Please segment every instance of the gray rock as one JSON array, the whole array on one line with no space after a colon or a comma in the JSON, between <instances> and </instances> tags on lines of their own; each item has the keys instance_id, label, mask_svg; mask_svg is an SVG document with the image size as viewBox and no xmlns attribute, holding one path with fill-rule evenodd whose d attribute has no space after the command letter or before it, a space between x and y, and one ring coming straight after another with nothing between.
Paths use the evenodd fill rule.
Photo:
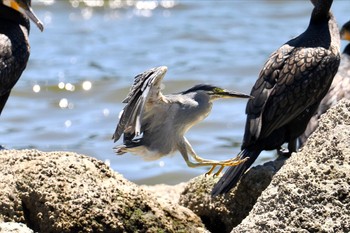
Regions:
<instances>
[{"instance_id":1,"label":"gray rock","mask_svg":"<svg viewBox=\"0 0 350 233\"><path fill-rule=\"evenodd\" d=\"M180 197L180 204L190 209L200 217L208 230L219 233L230 232L234 226L237 226L249 213L249 212L253 207L261 193L270 183L273 176L281 167L286 159L284 158L278 160L266 163L263 165L254 167L249 170L236 187L230 193L212 198L210 193L214 185L219 179L218 177L208 176L203 175L195 178L188 182L188 183Z\"/></svg>"},{"instance_id":2,"label":"gray rock","mask_svg":"<svg viewBox=\"0 0 350 233\"><path fill-rule=\"evenodd\" d=\"M321 117L318 129L311 136L302 150L291 157L274 177L269 187L262 193L254 207L247 217L231 232L350 232L350 101L343 100Z\"/></svg>"},{"instance_id":3,"label":"gray rock","mask_svg":"<svg viewBox=\"0 0 350 233\"><path fill-rule=\"evenodd\" d=\"M35 231L42 232L206 232L199 218L192 211L176 204L169 205L166 201L158 201L153 194L126 180L120 175L111 170L107 165L93 158L68 152L42 152L35 150L5 150L0 152L0 175L2 179L0 183L0 201L0 221L22 222Z\"/></svg>"},{"instance_id":4,"label":"gray rock","mask_svg":"<svg viewBox=\"0 0 350 233\"><path fill-rule=\"evenodd\" d=\"M1 222L0 225L0 233L34 233L34 231L28 228L25 224L21 223L9 222Z\"/></svg>"},{"instance_id":5,"label":"gray rock","mask_svg":"<svg viewBox=\"0 0 350 233\"><path fill-rule=\"evenodd\" d=\"M140 187L145 190L149 191L159 202L162 201L163 203L167 203L169 205L177 205L179 202L180 196L184 189L187 183L180 183L176 185L156 184L158 185L141 185Z\"/></svg>"},{"instance_id":6,"label":"gray rock","mask_svg":"<svg viewBox=\"0 0 350 233\"><path fill-rule=\"evenodd\" d=\"M301 151L292 155L288 160L279 159L251 168L233 190L227 195L211 198L210 193L213 186L219 178L202 176L192 179L186 186L180 198L180 204L190 209L200 217L207 228L212 232L262 232L350 232L350 101L343 100L321 117L319 127L308 140Z\"/></svg>"}]
</instances>

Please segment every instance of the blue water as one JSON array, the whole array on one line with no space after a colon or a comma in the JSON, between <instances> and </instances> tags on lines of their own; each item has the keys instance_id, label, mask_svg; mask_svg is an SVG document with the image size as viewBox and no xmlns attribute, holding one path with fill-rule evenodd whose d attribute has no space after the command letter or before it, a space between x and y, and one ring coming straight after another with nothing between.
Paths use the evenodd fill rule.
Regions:
<instances>
[{"instance_id":1,"label":"blue water","mask_svg":"<svg viewBox=\"0 0 350 233\"><path fill-rule=\"evenodd\" d=\"M139 157L129 154L117 157L111 148L121 142L114 144L111 138L118 120L118 113L124 107L121 103L128 91L135 75L149 68L162 65L168 66L168 72L165 78L165 93L178 92L199 83L209 83L230 89L249 93L263 64L269 55L283 43L304 31L308 24L312 6L309 1L255 0L237 1L97 1L87 0L88 4L96 3L103 6L88 6L81 1L46 0L38 1L33 0L33 7L37 15L45 23L45 30L42 34L32 23L30 39L31 43L31 56L26 70L14 89L0 120L0 143L9 148L35 148L45 151L72 151L88 155L108 162L113 169L119 172L132 181L149 184L160 183L174 184L206 172L207 168L192 169L187 167L180 154L175 154L153 162L145 162ZM204 158L215 159L225 159L233 157L238 153L244 130L245 118L245 100L234 99L215 102L212 114L204 121L191 129L186 135L197 153ZM349 20L350 1L334 0L333 11L340 25ZM275 153L265 152L260 155L258 163L272 159ZM80 2L79 7L74 4Z\"/></svg>"}]
</instances>

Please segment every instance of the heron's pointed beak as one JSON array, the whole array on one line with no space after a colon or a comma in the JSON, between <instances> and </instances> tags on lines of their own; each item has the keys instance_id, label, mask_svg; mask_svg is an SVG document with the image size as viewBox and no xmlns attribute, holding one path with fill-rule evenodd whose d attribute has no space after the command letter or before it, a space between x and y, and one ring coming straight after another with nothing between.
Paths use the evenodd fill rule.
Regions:
<instances>
[{"instance_id":1,"label":"heron's pointed beak","mask_svg":"<svg viewBox=\"0 0 350 233\"><path fill-rule=\"evenodd\" d=\"M220 93L217 94L222 98L249 98L251 99L255 97L239 92L225 90Z\"/></svg>"},{"instance_id":2,"label":"heron's pointed beak","mask_svg":"<svg viewBox=\"0 0 350 233\"><path fill-rule=\"evenodd\" d=\"M29 4L30 1L26 0L3 0L3 4L21 13L26 16L32 21L33 21L40 30L43 31L44 28L43 24L35 14L30 5Z\"/></svg>"}]
</instances>

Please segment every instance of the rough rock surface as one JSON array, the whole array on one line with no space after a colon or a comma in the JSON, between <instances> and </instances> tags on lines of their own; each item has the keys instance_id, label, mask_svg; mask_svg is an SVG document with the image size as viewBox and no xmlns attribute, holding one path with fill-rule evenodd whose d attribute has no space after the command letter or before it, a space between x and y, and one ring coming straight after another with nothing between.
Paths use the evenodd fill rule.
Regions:
<instances>
[{"instance_id":1,"label":"rough rock surface","mask_svg":"<svg viewBox=\"0 0 350 233\"><path fill-rule=\"evenodd\" d=\"M180 198L180 203L198 214L208 229L212 232L230 232L234 226L233 232L343 232L350 232L350 101L344 100L321 117L319 128L315 131L301 151L292 155L288 160L277 160L250 169L235 188L227 195L211 198L209 194L213 186L217 182L218 178L199 176L189 182Z\"/></svg>"},{"instance_id":2,"label":"rough rock surface","mask_svg":"<svg viewBox=\"0 0 350 233\"><path fill-rule=\"evenodd\" d=\"M269 185L274 174L280 169L284 162L285 158L266 163L263 165L254 167L249 170L236 187L230 193L212 198L210 193L214 185L219 179L218 177L208 176L203 175L195 178L188 182L188 183L180 197L180 204L190 209L200 217L207 228L209 230L214 233L230 232L234 226L238 225L248 214L263 190Z\"/></svg>"},{"instance_id":3,"label":"rough rock surface","mask_svg":"<svg viewBox=\"0 0 350 233\"><path fill-rule=\"evenodd\" d=\"M167 185L163 184L151 185L141 185L140 187L145 190L149 191L150 193L154 195L157 200L170 205L177 205L179 202L180 196L184 189L187 184L183 182L176 185Z\"/></svg>"},{"instance_id":4,"label":"rough rock surface","mask_svg":"<svg viewBox=\"0 0 350 233\"><path fill-rule=\"evenodd\" d=\"M310 137L302 151L292 155L281 169L274 177L270 185L262 194L247 218L244 219L240 225L234 228L232 232L350 232L350 101L343 100L321 117L318 129Z\"/></svg>"},{"instance_id":5,"label":"rough rock surface","mask_svg":"<svg viewBox=\"0 0 350 233\"><path fill-rule=\"evenodd\" d=\"M13 150L2 150L0 154L0 190L0 222L22 222L35 231L42 232L205 232L204 227L199 218L192 211L178 205L165 205L163 201L158 201L154 195L147 191L128 181L110 169L107 165L93 158L68 152L42 152L35 150L23 150L19 151Z\"/></svg>"},{"instance_id":6,"label":"rough rock surface","mask_svg":"<svg viewBox=\"0 0 350 233\"><path fill-rule=\"evenodd\" d=\"M34 231L28 228L25 224L21 223L9 222L1 222L0 225L0 233L33 233Z\"/></svg>"}]
</instances>

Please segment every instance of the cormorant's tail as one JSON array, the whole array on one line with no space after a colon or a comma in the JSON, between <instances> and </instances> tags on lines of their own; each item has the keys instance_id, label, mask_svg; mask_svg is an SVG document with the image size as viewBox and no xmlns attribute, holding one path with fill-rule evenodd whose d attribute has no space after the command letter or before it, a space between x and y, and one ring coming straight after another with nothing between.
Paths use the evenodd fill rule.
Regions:
<instances>
[{"instance_id":1,"label":"cormorant's tail","mask_svg":"<svg viewBox=\"0 0 350 233\"><path fill-rule=\"evenodd\" d=\"M230 167L220 179L214 186L211 193L212 196L216 196L218 195L227 193L237 184L241 177L245 172L254 162L260 153L262 151L250 151L246 149L244 149L237 155L241 158L239 159L245 159L243 158L250 157L247 161L242 163L237 166Z\"/></svg>"},{"instance_id":2,"label":"cormorant's tail","mask_svg":"<svg viewBox=\"0 0 350 233\"><path fill-rule=\"evenodd\" d=\"M1 113L7 101L10 94L10 92L6 93L4 95L0 96L0 116L1 114Z\"/></svg>"}]
</instances>

